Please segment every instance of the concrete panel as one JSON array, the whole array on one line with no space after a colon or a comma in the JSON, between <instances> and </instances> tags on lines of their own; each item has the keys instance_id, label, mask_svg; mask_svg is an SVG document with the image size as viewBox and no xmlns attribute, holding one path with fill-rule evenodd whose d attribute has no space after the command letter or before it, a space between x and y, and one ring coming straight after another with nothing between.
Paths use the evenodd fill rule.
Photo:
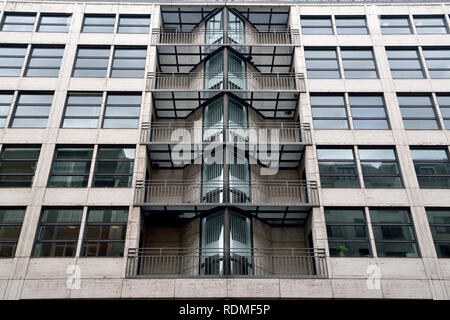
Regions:
<instances>
[{"instance_id":1,"label":"concrete panel","mask_svg":"<svg viewBox=\"0 0 450 320\"><path fill-rule=\"evenodd\" d=\"M448 259L438 259L438 261L441 272L443 279L450 280L450 260Z\"/></svg>"},{"instance_id":2,"label":"concrete panel","mask_svg":"<svg viewBox=\"0 0 450 320\"><path fill-rule=\"evenodd\" d=\"M175 279L175 298L216 298L227 297L227 287L229 286L226 279Z\"/></svg>"},{"instance_id":3,"label":"concrete panel","mask_svg":"<svg viewBox=\"0 0 450 320\"><path fill-rule=\"evenodd\" d=\"M382 279L381 284L384 298L393 299L431 299L432 296L429 284L427 280L386 280Z\"/></svg>"},{"instance_id":4,"label":"concrete panel","mask_svg":"<svg viewBox=\"0 0 450 320\"><path fill-rule=\"evenodd\" d=\"M174 298L175 288L175 279L124 279L122 286L122 298Z\"/></svg>"},{"instance_id":5,"label":"concrete panel","mask_svg":"<svg viewBox=\"0 0 450 320\"><path fill-rule=\"evenodd\" d=\"M96 143L97 139L98 131L97 129L59 129L58 132L57 140L56 142L60 144L69 143L80 143L81 140L85 144L92 144Z\"/></svg>"},{"instance_id":6,"label":"concrete panel","mask_svg":"<svg viewBox=\"0 0 450 320\"><path fill-rule=\"evenodd\" d=\"M25 278L28 279L62 279L66 280L70 275L72 273L68 273L68 267L77 264L76 258L66 258L62 257L52 258L33 258L29 260L27 271Z\"/></svg>"},{"instance_id":7,"label":"concrete panel","mask_svg":"<svg viewBox=\"0 0 450 320\"><path fill-rule=\"evenodd\" d=\"M120 257L102 257L98 258L92 257L88 257L84 258L79 258L76 265L80 268L80 274L81 278L95 278L99 279L106 278L121 278L122 272L124 259ZM107 265L107 268L104 266Z\"/></svg>"},{"instance_id":8,"label":"concrete panel","mask_svg":"<svg viewBox=\"0 0 450 320\"><path fill-rule=\"evenodd\" d=\"M412 146L424 145L428 146L447 145L448 143L446 135L443 130L405 130L408 141L408 144Z\"/></svg>"},{"instance_id":9,"label":"concrete panel","mask_svg":"<svg viewBox=\"0 0 450 320\"><path fill-rule=\"evenodd\" d=\"M93 299L94 298L105 298L109 299L114 298L121 298L122 283L122 279L91 279L87 280L83 278L80 283L80 289L74 289L70 290L70 298L74 299L85 298Z\"/></svg>"},{"instance_id":10,"label":"concrete panel","mask_svg":"<svg viewBox=\"0 0 450 320\"><path fill-rule=\"evenodd\" d=\"M405 189L364 189L365 198L368 206L408 206L409 202L407 193Z\"/></svg>"},{"instance_id":11,"label":"concrete panel","mask_svg":"<svg viewBox=\"0 0 450 320\"><path fill-rule=\"evenodd\" d=\"M3 258L5 259L0 259L0 279L7 279L11 278L14 272L15 266L15 259L11 258Z\"/></svg>"},{"instance_id":12,"label":"concrete panel","mask_svg":"<svg viewBox=\"0 0 450 320\"><path fill-rule=\"evenodd\" d=\"M90 188L89 190L87 202L88 205L110 205L127 206L133 202L133 188Z\"/></svg>"},{"instance_id":13,"label":"concrete panel","mask_svg":"<svg viewBox=\"0 0 450 320\"><path fill-rule=\"evenodd\" d=\"M30 204L32 196L32 193L31 188L0 188L0 199L2 199L2 205L21 206L25 205Z\"/></svg>"},{"instance_id":14,"label":"concrete panel","mask_svg":"<svg viewBox=\"0 0 450 320\"><path fill-rule=\"evenodd\" d=\"M395 143L394 136L391 130L377 130L375 135L372 130L357 130L353 132L355 144L360 145L394 145Z\"/></svg>"},{"instance_id":15,"label":"concrete panel","mask_svg":"<svg viewBox=\"0 0 450 320\"><path fill-rule=\"evenodd\" d=\"M379 289L369 289L367 283L367 279L332 279L333 298L342 299L340 298L349 299L373 299L371 298L380 299L383 297L381 288Z\"/></svg>"},{"instance_id":16,"label":"concrete panel","mask_svg":"<svg viewBox=\"0 0 450 320\"><path fill-rule=\"evenodd\" d=\"M45 195L43 201L43 205L52 206L65 204L63 205L83 205L87 202L88 188L47 188L45 191Z\"/></svg>"},{"instance_id":17,"label":"concrete panel","mask_svg":"<svg viewBox=\"0 0 450 320\"><path fill-rule=\"evenodd\" d=\"M365 206L365 200L363 190L359 189L335 189L330 188L326 189L319 189L321 202L323 206ZM349 193L353 196L348 197Z\"/></svg>"},{"instance_id":18,"label":"concrete panel","mask_svg":"<svg viewBox=\"0 0 450 320\"><path fill-rule=\"evenodd\" d=\"M450 199L450 189L421 189L422 196L423 200L423 205L426 206L449 206L449 202L448 199Z\"/></svg>"},{"instance_id":19,"label":"concrete panel","mask_svg":"<svg viewBox=\"0 0 450 320\"><path fill-rule=\"evenodd\" d=\"M313 298L332 298L332 285L330 279L279 279L280 287L280 298L306 298L304 299Z\"/></svg>"},{"instance_id":20,"label":"concrete panel","mask_svg":"<svg viewBox=\"0 0 450 320\"><path fill-rule=\"evenodd\" d=\"M67 288L66 279L53 280L47 279L45 280L25 280L20 297L22 299L66 299L70 298L71 290Z\"/></svg>"},{"instance_id":21,"label":"concrete panel","mask_svg":"<svg viewBox=\"0 0 450 320\"><path fill-rule=\"evenodd\" d=\"M227 283L228 289L228 296L231 298L280 298L280 279L228 279Z\"/></svg>"},{"instance_id":22,"label":"concrete panel","mask_svg":"<svg viewBox=\"0 0 450 320\"><path fill-rule=\"evenodd\" d=\"M367 271L369 266L376 265L376 260L372 258L328 258L330 270L329 271L331 278L367 278L369 275Z\"/></svg>"},{"instance_id":23,"label":"concrete panel","mask_svg":"<svg viewBox=\"0 0 450 320\"><path fill-rule=\"evenodd\" d=\"M390 278L395 279L427 279L427 276L422 259L410 258L411 259L399 258L379 258L377 264L380 268L381 274L381 278L384 279Z\"/></svg>"},{"instance_id":24,"label":"concrete panel","mask_svg":"<svg viewBox=\"0 0 450 320\"><path fill-rule=\"evenodd\" d=\"M4 298L4 297L6 290L8 282L8 280L0 280L0 300L3 300Z\"/></svg>"}]
</instances>

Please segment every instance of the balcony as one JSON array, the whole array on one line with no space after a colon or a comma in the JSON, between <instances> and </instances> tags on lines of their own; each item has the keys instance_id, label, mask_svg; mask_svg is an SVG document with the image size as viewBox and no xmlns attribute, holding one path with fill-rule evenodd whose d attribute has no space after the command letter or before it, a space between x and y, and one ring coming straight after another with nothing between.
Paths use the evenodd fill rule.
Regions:
<instances>
[{"instance_id":1,"label":"balcony","mask_svg":"<svg viewBox=\"0 0 450 320\"><path fill-rule=\"evenodd\" d=\"M303 73L269 73L267 74L254 72L222 74L197 72L187 73L172 73L150 72L147 76L147 89L151 91L223 91L223 83L228 83L228 91L296 91L305 92L305 82ZM205 87L204 83L211 83L215 86Z\"/></svg>"},{"instance_id":2,"label":"balcony","mask_svg":"<svg viewBox=\"0 0 450 320\"><path fill-rule=\"evenodd\" d=\"M127 257L126 278L159 278L163 277L174 278L199 277L232 277L255 278L328 278L325 249L300 249L296 248L282 249L264 248L244 249L209 249L187 248L130 248Z\"/></svg>"}]
</instances>

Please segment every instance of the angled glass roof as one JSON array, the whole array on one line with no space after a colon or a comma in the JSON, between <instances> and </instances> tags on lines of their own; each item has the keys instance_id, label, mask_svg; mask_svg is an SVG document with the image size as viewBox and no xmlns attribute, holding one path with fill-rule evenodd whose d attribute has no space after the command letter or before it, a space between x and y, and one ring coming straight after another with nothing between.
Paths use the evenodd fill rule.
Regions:
<instances>
[{"instance_id":1,"label":"angled glass roof","mask_svg":"<svg viewBox=\"0 0 450 320\"><path fill-rule=\"evenodd\" d=\"M220 9L209 7L192 7L188 8L184 7L161 7L161 11L162 25L163 28L184 30L185 31L191 31L202 21L214 11Z\"/></svg>"},{"instance_id":2,"label":"angled glass roof","mask_svg":"<svg viewBox=\"0 0 450 320\"><path fill-rule=\"evenodd\" d=\"M281 31L287 29L289 14L289 8L285 8L251 7L237 7L235 8L230 8L231 11L237 12L254 26L257 30L262 32L272 30L276 30Z\"/></svg>"}]
</instances>

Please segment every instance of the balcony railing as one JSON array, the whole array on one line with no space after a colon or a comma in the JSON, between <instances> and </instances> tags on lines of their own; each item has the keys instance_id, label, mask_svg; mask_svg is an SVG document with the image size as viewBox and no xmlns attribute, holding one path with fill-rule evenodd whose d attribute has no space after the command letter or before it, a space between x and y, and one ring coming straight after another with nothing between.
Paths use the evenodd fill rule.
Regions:
<instances>
[{"instance_id":1,"label":"balcony railing","mask_svg":"<svg viewBox=\"0 0 450 320\"><path fill-rule=\"evenodd\" d=\"M177 90L186 91L210 90L215 91L223 89L223 83L228 83L228 90L237 91L296 91L305 92L305 82L303 73L273 73L267 74L255 72L237 73L229 73L226 75L222 73L205 73L201 72L183 73L170 73L150 72L147 76L147 86L148 90L164 90L173 91Z\"/></svg>"},{"instance_id":2,"label":"balcony railing","mask_svg":"<svg viewBox=\"0 0 450 320\"><path fill-rule=\"evenodd\" d=\"M136 206L155 205L202 205L200 204L212 205L232 204L241 205L246 204L264 206L272 206L276 205L285 206L315 206L319 205L317 183L313 181L287 180L280 181L270 180L262 182L248 181L231 181L227 186L222 180L205 182L181 180L149 180L147 181L137 181L135 187L135 196L134 203Z\"/></svg>"},{"instance_id":3,"label":"balcony railing","mask_svg":"<svg viewBox=\"0 0 450 320\"><path fill-rule=\"evenodd\" d=\"M130 248L128 252L126 272L127 278L152 277L172 277L176 278L189 277L233 277L288 278L328 278L325 249L300 249L296 248L288 249L255 249L228 249L168 248Z\"/></svg>"},{"instance_id":4,"label":"balcony railing","mask_svg":"<svg viewBox=\"0 0 450 320\"><path fill-rule=\"evenodd\" d=\"M211 141L211 136L222 136L222 138L217 138L213 141L223 140L223 134L225 132L229 142L256 144L276 143L283 144L300 144L311 145L311 131L309 123L285 122L263 122L241 123L233 123L228 126L198 122L142 122L141 141L142 144L148 144L152 143L161 144L175 144L180 142L180 136L185 144L190 137L191 144L201 143L206 140ZM210 139L205 139L206 134Z\"/></svg>"},{"instance_id":5,"label":"balcony railing","mask_svg":"<svg viewBox=\"0 0 450 320\"><path fill-rule=\"evenodd\" d=\"M220 45L224 44L231 45L296 45L300 43L299 33L298 29L284 30L276 30L261 32L254 30L241 30L237 29L223 30L208 30L204 29L186 30L164 28L152 29L152 44L192 45ZM228 33L228 37L223 36Z\"/></svg>"}]
</instances>

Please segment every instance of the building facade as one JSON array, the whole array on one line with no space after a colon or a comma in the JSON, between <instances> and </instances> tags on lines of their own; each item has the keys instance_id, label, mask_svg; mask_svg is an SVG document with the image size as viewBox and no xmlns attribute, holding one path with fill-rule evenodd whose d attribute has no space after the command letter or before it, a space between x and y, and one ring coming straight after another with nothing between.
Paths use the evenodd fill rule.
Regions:
<instances>
[{"instance_id":1,"label":"building facade","mask_svg":"<svg viewBox=\"0 0 450 320\"><path fill-rule=\"evenodd\" d=\"M449 1L357 1L248 1L149 2L145 1L2 1L0 16L0 295L2 299L83 298L139 298L424 299L449 300L450 294L450 7Z\"/></svg>"}]
</instances>

